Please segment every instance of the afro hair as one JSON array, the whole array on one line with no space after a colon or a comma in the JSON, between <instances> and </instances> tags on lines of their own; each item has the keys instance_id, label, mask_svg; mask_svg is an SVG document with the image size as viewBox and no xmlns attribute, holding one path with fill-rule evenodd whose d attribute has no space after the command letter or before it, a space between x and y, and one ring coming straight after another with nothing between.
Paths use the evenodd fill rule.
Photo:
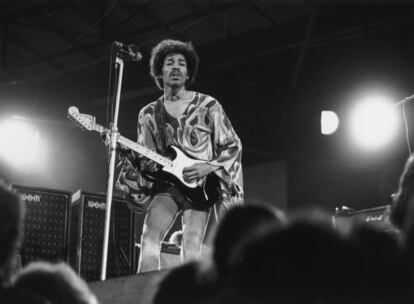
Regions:
<instances>
[{"instance_id":1,"label":"afro hair","mask_svg":"<svg viewBox=\"0 0 414 304\"><path fill-rule=\"evenodd\" d=\"M165 58L168 54L177 53L181 54L186 58L189 79L187 80L186 85L191 85L194 81L197 73L199 62L199 58L191 42L184 42L170 39L166 39L157 44L152 50L151 54L150 65L150 73L158 87L163 90L162 72L162 68L164 63Z\"/></svg>"}]
</instances>

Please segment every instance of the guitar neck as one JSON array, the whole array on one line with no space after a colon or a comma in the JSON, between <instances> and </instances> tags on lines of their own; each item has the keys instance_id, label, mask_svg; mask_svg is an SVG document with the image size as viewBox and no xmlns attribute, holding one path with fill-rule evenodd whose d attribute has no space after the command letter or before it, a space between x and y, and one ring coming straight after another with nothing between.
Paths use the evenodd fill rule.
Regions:
<instances>
[{"instance_id":1,"label":"guitar neck","mask_svg":"<svg viewBox=\"0 0 414 304\"><path fill-rule=\"evenodd\" d=\"M117 142L136 152L165 167L171 167L173 163L171 160L135 142L130 140L127 138L117 134ZM68 109L69 117L76 121L81 127L86 129L90 131L94 131L98 132L102 134L109 130L101 125L100 125L95 122L95 117L90 115L84 114L79 113L79 109L73 106Z\"/></svg>"},{"instance_id":2,"label":"guitar neck","mask_svg":"<svg viewBox=\"0 0 414 304\"><path fill-rule=\"evenodd\" d=\"M146 157L165 167L171 167L173 162L169 159L137 143L122 136L118 136L117 142Z\"/></svg>"}]
</instances>

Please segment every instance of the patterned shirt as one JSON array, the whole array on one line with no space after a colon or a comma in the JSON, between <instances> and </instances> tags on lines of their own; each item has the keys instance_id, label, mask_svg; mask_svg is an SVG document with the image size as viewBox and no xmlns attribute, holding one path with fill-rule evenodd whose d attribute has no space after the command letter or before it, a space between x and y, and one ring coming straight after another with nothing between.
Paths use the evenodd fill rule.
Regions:
<instances>
[{"instance_id":1,"label":"patterned shirt","mask_svg":"<svg viewBox=\"0 0 414 304\"><path fill-rule=\"evenodd\" d=\"M194 97L183 114L176 118L168 114L163 105L164 96L146 106L139 112L138 121L138 143L147 147L162 155L166 155L165 147L173 145L178 147L193 158L206 161L210 164L220 168L213 172L220 178L221 200L217 202L220 214L234 204L241 204L243 200L243 181L241 161L242 145L220 103L210 96L195 91ZM139 156L137 161L132 161L125 158L117 184L118 188L128 193L133 194L136 202L144 200L153 187L153 183L142 176L139 171L146 170L156 170L155 164ZM156 115L161 115L161 119L165 122L165 132L160 131L159 119Z\"/></svg>"}]
</instances>

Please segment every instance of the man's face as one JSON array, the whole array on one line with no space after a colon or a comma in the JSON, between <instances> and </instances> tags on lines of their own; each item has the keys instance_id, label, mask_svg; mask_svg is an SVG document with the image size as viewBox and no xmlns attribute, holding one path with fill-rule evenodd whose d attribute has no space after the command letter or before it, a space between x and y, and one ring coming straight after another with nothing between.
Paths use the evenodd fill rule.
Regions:
<instances>
[{"instance_id":1,"label":"man's face","mask_svg":"<svg viewBox=\"0 0 414 304\"><path fill-rule=\"evenodd\" d=\"M186 81L189 79L188 74L187 65L185 57L181 54L177 53L168 54L165 58L162 69L162 77L164 86L176 87L180 87L184 86Z\"/></svg>"}]
</instances>

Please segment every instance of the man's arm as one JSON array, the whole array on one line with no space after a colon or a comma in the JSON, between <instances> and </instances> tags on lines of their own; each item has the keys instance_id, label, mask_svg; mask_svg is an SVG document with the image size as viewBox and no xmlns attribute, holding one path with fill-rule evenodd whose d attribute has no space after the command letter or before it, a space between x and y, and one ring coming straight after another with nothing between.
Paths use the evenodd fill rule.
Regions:
<instances>
[{"instance_id":1,"label":"man's arm","mask_svg":"<svg viewBox=\"0 0 414 304\"><path fill-rule=\"evenodd\" d=\"M154 184L143 176L142 171L150 171L155 170L154 164L145 158L132 151L129 152L128 157L124 157L121 163L121 171L116 184L117 188L122 191L127 193L130 198L138 203L143 203L147 202L151 195L151 191ZM138 143L151 149L155 149L155 143L153 135L153 131L150 127L145 116L144 109L139 112L137 127L138 134L137 143Z\"/></svg>"},{"instance_id":2,"label":"man's arm","mask_svg":"<svg viewBox=\"0 0 414 304\"><path fill-rule=\"evenodd\" d=\"M241 159L241 152L242 148L240 139L239 139L221 105L216 100L214 105L209 108L209 116L212 123L212 139L214 154L213 159L206 163L199 163L183 169L183 173L184 179L189 182L195 182L212 172L216 172L230 188L232 185L237 184L241 190L242 186Z\"/></svg>"}]
</instances>

